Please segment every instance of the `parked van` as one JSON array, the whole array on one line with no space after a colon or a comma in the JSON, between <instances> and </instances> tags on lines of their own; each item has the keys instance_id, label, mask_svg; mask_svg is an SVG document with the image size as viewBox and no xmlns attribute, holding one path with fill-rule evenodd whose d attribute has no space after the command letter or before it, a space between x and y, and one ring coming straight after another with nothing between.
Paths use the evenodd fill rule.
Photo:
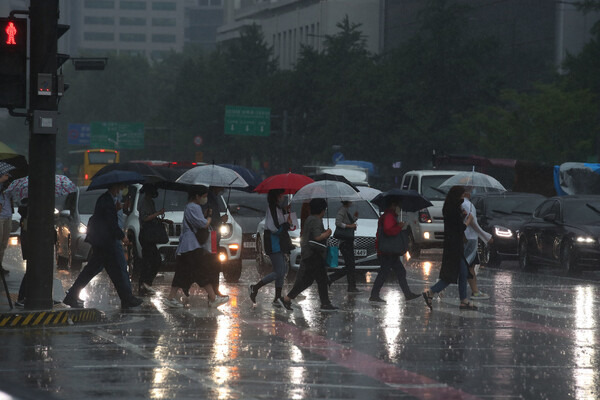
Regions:
<instances>
[{"instance_id":1,"label":"parked van","mask_svg":"<svg viewBox=\"0 0 600 400\"><path fill-rule=\"evenodd\" d=\"M443 247L444 229L442 210L446 193L437 189L439 185L449 178L457 174L462 171L434 170L415 170L405 173L402 179L401 188L407 190L415 190L429 200L434 206L414 212L402 212L402 221L408 224L409 238L409 253L411 257L419 257L422 249L439 248Z\"/></svg>"},{"instance_id":2,"label":"parked van","mask_svg":"<svg viewBox=\"0 0 600 400\"><path fill-rule=\"evenodd\" d=\"M173 269L183 221L183 215L188 196L186 192L158 189L159 196L154 199L157 210L165 207L165 219L173 221L173 225L168 226L169 243L164 244L158 244L157 247L162 259L164 269ZM221 238L219 252L219 260L221 264L221 269L227 282L237 282L241 274L242 266L241 252L242 238L242 230L229 211L223 198L220 195L220 215L228 214L228 221L220 226ZM124 230L132 244L128 248L128 262L131 268L142 256L141 245L139 241L139 231L140 227L139 220L138 204L142 195L140 191L142 184L129 185L128 195L131 200L126 212L127 216L124 226Z\"/></svg>"}]
</instances>

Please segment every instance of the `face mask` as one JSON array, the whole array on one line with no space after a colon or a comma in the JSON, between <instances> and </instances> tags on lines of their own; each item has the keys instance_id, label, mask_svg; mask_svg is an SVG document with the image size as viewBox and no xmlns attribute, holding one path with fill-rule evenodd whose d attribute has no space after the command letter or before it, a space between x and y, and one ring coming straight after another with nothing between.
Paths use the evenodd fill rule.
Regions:
<instances>
[{"instance_id":1,"label":"face mask","mask_svg":"<svg viewBox=\"0 0 600 400\"><path fill-rule=\"evenodd\" d=\"M207 204L208 199L206 198L208 197L204 196L202 198L201 196L199 203L200 205L204 205Z\"/></svg>"}]
</instances>

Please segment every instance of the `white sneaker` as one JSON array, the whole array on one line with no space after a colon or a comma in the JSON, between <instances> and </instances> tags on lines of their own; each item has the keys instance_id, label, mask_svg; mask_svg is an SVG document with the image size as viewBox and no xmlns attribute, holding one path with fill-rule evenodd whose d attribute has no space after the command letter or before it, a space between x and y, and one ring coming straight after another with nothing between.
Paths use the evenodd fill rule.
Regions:
<instances>
[{"instance_id":1,"label":"white sneaker","mask_svg":"<svg viewBox=\"0 0 600 400\"><path fill-rule=\"evenodd\" d=\"M182 308L184 307L182 303L181 303L175 299L162 298L162 303L166 306L170 308Z\"/></svg>"},{"instance_id":2,"label":"white sneaker","mask_svg":"<svg viewBox=\"0 0 600 400\"><path fill-rule=\"evenodd\" d=\"M226 296L219 296L217 295L215 299L216 300L211 301L209 298L208 303L208 307L215 308L229 301L229 296L225 295Z\"/></svg>"},{"instance_id":3,"label":"white sneaker","mask_svg":"<svg viewBox=\"0 0 600 400\"><path fill-rule=\"evenodd\" d=\"M141 290L144 291L148 294L155 295L157 292L158 291L151 286L145 283L143 283L139 286L143 289Z\"/></svg>"},{"instance_id":4,"label":"white sneaker","mask_svg":"<svg viewBox=\"0 0 600 400\"><path fill-rule=\"evenodd\" d=\"M476 300L482 300L489 299L490 297L489 295L480 291L476 293L474 293L471 295L471 299Z\"/></svg>"}]
</instances>

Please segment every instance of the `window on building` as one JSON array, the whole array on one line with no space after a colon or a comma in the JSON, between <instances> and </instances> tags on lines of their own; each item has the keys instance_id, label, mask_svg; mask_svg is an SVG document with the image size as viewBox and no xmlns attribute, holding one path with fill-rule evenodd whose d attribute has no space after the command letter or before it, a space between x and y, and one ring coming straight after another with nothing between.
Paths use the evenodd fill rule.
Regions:
<instances>
[{"instance_id":1,"label":"window on building","mask_svg":"<svg viewBox=\"0 0 600 400\"><path fill-rule=\"evenodd\" d=\"M176 22L175 18L152 18L152 26L169 27L175 26Z\"/></svg>"},{"instance_id":2,"label":"window on building","mask_svg":"<svg viewBox=\"0 0 600 400\"><path fill-rule=\"evenodd\" d=\"M114 18L112 17L107 17L89 16L85 16L84 19L84 24L89 25L114 25Z\"/></svg>"},{"instance_id":3,"label":"window on building","mask_svg":"<svg viewBox=\"0 0 600 400\"><path fill-rule=\"evenodd\" d=\"M120 33L119 36L119 40L123 42L145 42L146 40L146 36L145 34L135 33Z\"/></svg>"},{"instance_id":4,"label":"window on building","mask_svg":"<svg viewBox=\"0 0 600 400\"><path fill-rule=\"evenodd\" d=\"M110 32L84 32L84 40L91 41L114 41L114 33Z\"/></svg>"},{"instance_id":5,"label":"window on building","mask_svg":"<svg viewBox=\"0 0 600 400\"><path fill-rule=\"evenodd\" d=\"M92 9L113 9L116 3L112 0L85 0L84 5L85 8Z\"/></svg>"},{"instance_id":6,"label":"window on building","mask_svg":"<svg viewBox=\"0 0 600 400\"><path fill-rule=\"evenodd\" d=\"M218 7L222 6L222 0L210 0L210 5L213 6Z\"/></svg>"},{"instance_id":7,"label":"window on building","mask_svg":"<svg viewBox=\"0 0 600 400\"><path fill-rule=\"evenodd\" d=\"M172 11L176 10L176 3L174 2L161 1L159 2L153 2L152 5L152 9L155 10Z\"/></svg>"},{"instance_id":8,"label":"window on building","mask_svg":"<svg viewBox=\"0 0 600 400\"><path fill-rule=\"evenodd\" d=\"M120 5L120 9L129 10L145 10L146 8L146 2L142 1L127 1L121 0Z\"/></svg>"},{"instance_id":9,"label":"window on building","mask_svg":"<svg viewBox=\"0 0 600 400\"><path fill-rule=\"evenodd\" d=\"M198 0L198 5L201 7L207 7L209 4L209 0Z\"/></svg>"},{"instance_id":10,"label":"window on building","mask_svg":"<svg viewBox=\"0 0 600 400\"><path fill-rule=\"evenodd\" d=\"M125 26L145 26L146 24L146 20L145 18L133 17L121 17L120 20L120 25Z\"/></svg>"},{"instance_id":11,"label":"window on building","mask_svg":"<svg viewBox=\"0 0 600 400\"><path fill-rule=\"evenodd\" d=\"M176 41L176 35L168 34L153 34L152 37L152 42L157 43L175 43Z\"/></svg>"}]
</instances>

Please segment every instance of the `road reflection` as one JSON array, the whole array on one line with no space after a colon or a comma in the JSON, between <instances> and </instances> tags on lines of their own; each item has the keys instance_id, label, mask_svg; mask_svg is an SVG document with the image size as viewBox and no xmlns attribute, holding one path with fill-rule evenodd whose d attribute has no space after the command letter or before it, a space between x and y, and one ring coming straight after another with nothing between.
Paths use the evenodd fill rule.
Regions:
<instances>
[{"instance_id":1,"label":"road reflection","mask_svg":"<svg viewBox=\"0 0 600 400\"><path fill-rule=\"evenodd\" d=\"M597 325L596 318L597 310L594 302L595 296L593 288L589 287L578 287L575 291L575 327L574 331L575 337L575 350L573 356L573 363L577 367L573 369L573 375L576 390L575 399L593 398L597 395L598 381L597 371L595 367L596 363L596 352L595 347L597 342L596 337Z\"/></svg>"}]
</instances>

